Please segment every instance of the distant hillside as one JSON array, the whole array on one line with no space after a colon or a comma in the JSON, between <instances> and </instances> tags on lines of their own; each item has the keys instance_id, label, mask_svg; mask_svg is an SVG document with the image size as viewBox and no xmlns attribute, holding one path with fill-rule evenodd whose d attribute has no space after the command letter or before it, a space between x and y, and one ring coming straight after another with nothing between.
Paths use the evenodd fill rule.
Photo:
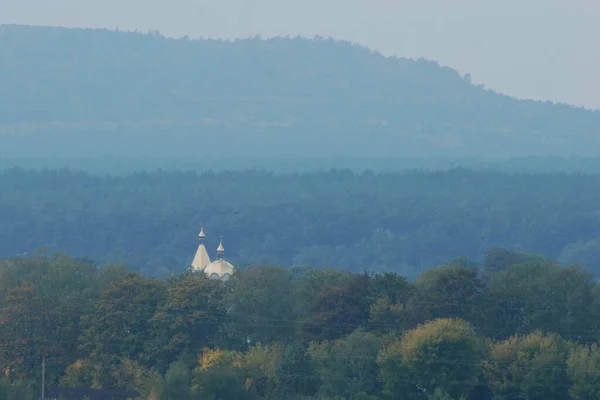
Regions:
<instances>
[{"instance_id":1,"label":"distant hillside","mask_svg":"<svg viewBox=\"0 0 600 400\"><path fill-rule=\"evenodd\" d=\"M33 254L36 248L49 246L54 250L93 259L103 264L124 262L148 275L164 276L170 271L181 271L190 263L198 244L197 233L202 225L208 236L206 244L212 257L218 245L219 235L223 234L227 259L239 266L262 264L293 266L333 267L350 271L394 271L413 278L424 269L462 255L481 262L486 251L495 247L543 254L566 264L579 263L600 276L600 207L600 175L555 173L537 174L508 174L496 172L476 172L460 169L445 172L355 173L341 170L307 174L278 174L247 171L214 173L166 172L142 173L118 177L95 177L78 172L60 171L29 172L15 169L0 172L0 258Z\"/></svg>"},{"instance_id":2,"label":"distant hillside","mask_svg":"<svg viewBox=\"0 0 600 400\"><path fill-rule=\"evenodd\" d=\"M596 155L600 148L600 112L549 103L516 100L473 85L454 70L430 61L388 58L359 46L333 40L292 38L253 39L233 41L168 39L156 34L127 33L102 30L12 26L0 26L0 150L15 156L44 156L143 155L183 157L222 154L232 157L281 155L312 156L450 156Z\"/></svg>"}]
</instances>

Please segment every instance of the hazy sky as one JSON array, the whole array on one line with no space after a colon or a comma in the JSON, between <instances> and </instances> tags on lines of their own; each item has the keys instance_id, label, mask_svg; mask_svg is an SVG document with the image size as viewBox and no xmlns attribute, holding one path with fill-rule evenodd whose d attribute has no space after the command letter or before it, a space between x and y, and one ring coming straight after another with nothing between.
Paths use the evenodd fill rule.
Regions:
<instances>
[{"instance_id":1,"label":"hazy sky","mask_svg":"<svg viewBox=\"0 0 600 400\"><path fill-rule=\"evenodd\" d=\"M463 73L471 72L474 82L517 97L558 101L600 109L600 0L344 0L93 0L0 0L0 23L54 25L148 30L157 29L167 36L244 37L256 34L265 36L284 35L329 36L361 43L387 54L434 59Z\"/></svg>"}]
</instances>

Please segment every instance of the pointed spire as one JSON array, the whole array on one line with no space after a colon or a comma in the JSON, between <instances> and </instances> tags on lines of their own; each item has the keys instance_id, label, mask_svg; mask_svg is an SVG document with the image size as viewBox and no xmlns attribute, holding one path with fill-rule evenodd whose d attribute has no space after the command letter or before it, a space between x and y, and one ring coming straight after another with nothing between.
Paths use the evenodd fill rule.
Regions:
<instances>
[{"instance_id":1,"label":"pointed spire","mask_svg":"<svg viewBox=\"0 0 600 400\"><path fill-rule=\"evenodd\" d=\"M206 236L202 227L198 236L200 241L197 251L192 262L191 267L194 270L198 270L202 271L206 266L210 264L211 261L204 244L204 240Z\"/></svg>"},{"instance_id":2,"label":"pointed spire","mask_svg":"<svg viewBox=\"0 0 600 400\"><path fill-rule=\"evenodd\" d=\"M218 257L218 258L222 259L224 255L224 249L222 241L222 236L220 236L220 243L217 249Z\"/></svg>"}]
</instances>

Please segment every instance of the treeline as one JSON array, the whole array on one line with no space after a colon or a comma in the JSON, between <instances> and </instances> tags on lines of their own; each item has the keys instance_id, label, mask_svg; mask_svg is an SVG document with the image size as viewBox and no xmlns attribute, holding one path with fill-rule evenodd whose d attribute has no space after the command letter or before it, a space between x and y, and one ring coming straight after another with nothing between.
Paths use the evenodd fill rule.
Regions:
<instances>
[{"instance_id":1,"label":"treeline","mask_svg":"<svg viewBox=\"0 0 600 400\"><path fill-rule=\"evenodd\" d=\"M442 172L355 173L344 170L297 174L275 174L258 171L207 173L161 171L117 177L101 177L65 170L34 172L12 169L0 173L0 257L29 256L39 247L47 247L79 257L89 257L101 264L126 263L146 276L164 277L182 271L190 264L197 245L197 235L201 226L207 231L207 249L214 257L219 235L223 234L227 260L239 267L260 264L295 266L331 267L357 272L396 272L412 279L420 272L461 254L482 263L486 249L497 247L540 253L566 264L578 263L597 274L600 255L600 216L598 209L600 194L600 174L509 174L458 169Z\"/></svg>"},{"instance_id":2,"label":"treeline","mask_svg":"<svg viewBox=\"0 0 600 400\"><path fill-rule=\"evenodd\" d=\"M119 266L96 267L86 261L59 254L23 259L8 259L0 262L0 398L34 399L38 395L42 356L46 361L46 384L80 388L117 388L138 390L142 399L353 399L595 399L600 395L600 351L597 344L600 327L600 287L589 272L578 267L564 267L543 259L534 259L501 249L491 249L480 271L466 258L455 259L420 274L414 283L396 274L358 274L327 269L255 266L239 271L227 282L207 279L203 274L187 272L161 279L145 277Z\"/></svg>"},{"instance_id":3,"label":"treeline","mask_svg":"<svg viewBox=\"0 0 600 400\"><path fill-rule=\"evenodd\" d=\"M445 171L460 168L478 171L513 173L577 173L600 174L600 157L514 157L503 159L489 160L478 158L464 158L445 156L435 158L395 157L335 157L330 155L321 157L288 156L254 157L228 157L225 163L221 154L212 154L192 157L148 157L114 156L82 157L8 157L4 155L0 158L0 170L15 168L37 171L67 169L85 172L97 176L109 175L116 176L126 176L142 171L195 171L199 173L211 170L215 172L232 171L256 170L286 174L323 172L334 169L349 170L359 173L368 169L378 172L395 173L408 170L433 171Z\"/></svg>"}]
</instances>

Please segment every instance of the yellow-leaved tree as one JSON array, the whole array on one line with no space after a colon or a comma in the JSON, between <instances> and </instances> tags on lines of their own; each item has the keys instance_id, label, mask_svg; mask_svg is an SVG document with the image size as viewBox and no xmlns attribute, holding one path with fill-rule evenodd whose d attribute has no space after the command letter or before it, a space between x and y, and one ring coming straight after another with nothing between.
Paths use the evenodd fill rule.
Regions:
<instances>
[{"instance_id":1,"label":"yellow-leaved tree","mask_svg":"<svg viewBox=\"0 0 600 400\"><path fill-rule=\"evenodd\" d=\"M421 325L414 329L406 332L401 338L394 341L378 354L378 363L380 367L380 377L386 397L392 399L418 399L431 396L438 390L443 392L456 399L469 395L476 388L481 372L481 361L484 351L484 347L467 322L461 319L437 319Z\"/></svg>"}]
</instances>

